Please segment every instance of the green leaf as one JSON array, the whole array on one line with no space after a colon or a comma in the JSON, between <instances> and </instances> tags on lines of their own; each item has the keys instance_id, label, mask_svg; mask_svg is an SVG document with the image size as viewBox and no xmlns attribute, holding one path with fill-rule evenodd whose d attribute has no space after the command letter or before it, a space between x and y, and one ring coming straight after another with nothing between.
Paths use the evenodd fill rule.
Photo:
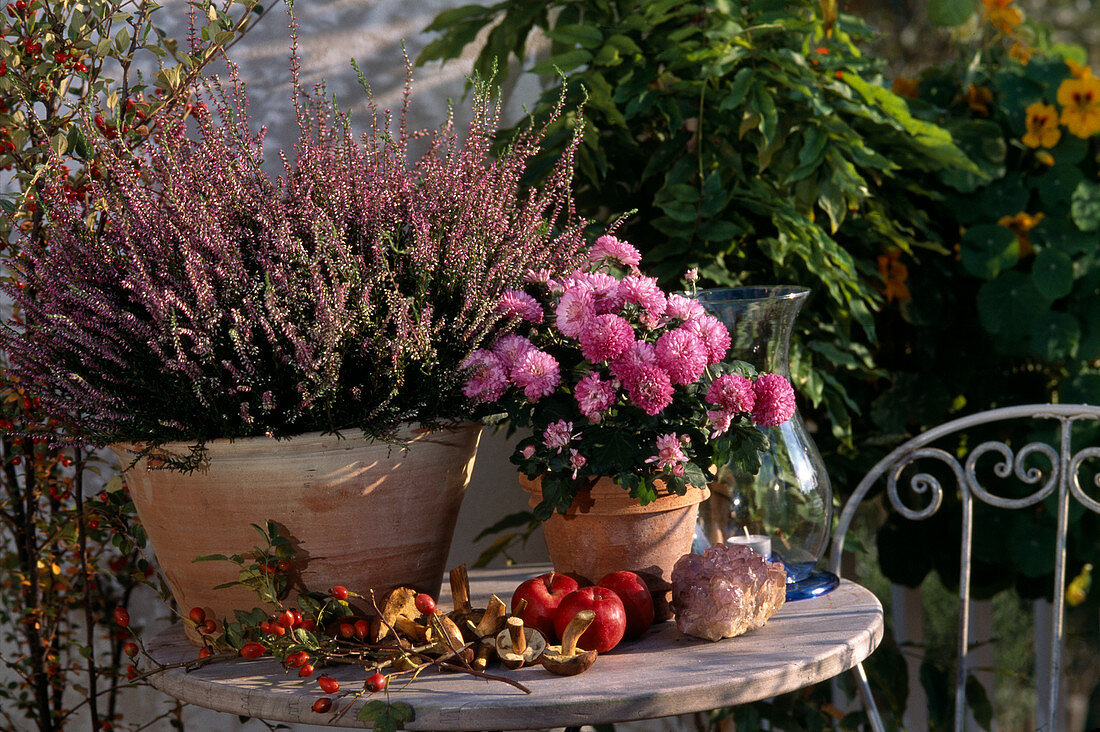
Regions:
<instances>
[{"instance_id":1,"label":"green leaf","mask_svg":"<svg viewBox=\"0 0 1100 732\"><path fill-rule=\"evenodd\" d=\"M988 280L995 278L1001 271L1013 267L1019 259L1019 247L1015 234L1007 228L996 224L984 224L969 228L962 237L960 251L963 267L970 273L977 277Z\"/></svg>"},{"instance_id":2,"label":"green leaf","mask_svg":"<svg viewBox=\"0 0 1100 732\"><path fill-rule=\"evenodd\" d=\"M194 558L191 562L216 561L229 561L229 557L223 554L210 554L206 555L201 555Z\"/></svg>"},{"instance_id":3,"label":"green leaf","mask_svg":"<svg viewBox=\"0 0 1100 732\"><path fill-rule=\"evenodd\" d=\"M1079 184L1084 178L1083 174L1078 166L1067 164L1058 164L1047 170L1041 177L1038 188L1040 198L1044 210L1061 209L1070 203L1073 193Z\"/></svg>"},{"instance_id":4,"label":"green leaf","mask_svg":"<svg viewBox=\"0 0 1100 732\"><path fill-rule=\"evenodd\" d=\"M1068 313L1046 311L1038 318L1031 336L1031 348L1045 360L1051 362L1073 357L1076 355L1081 336L1081 328L1076 318Z\"/></svg>"},{"instance_id":5,"label":"green leaf","mask_svg":"<svg viewBox=\"0 0 1100 732\"><path fill-rule=\"evenodd\" d=\"M974 6L972 0L929 0L928 7L928 16L931 23L936 26L953 28L964 24L974 15Z\"/></svg>"},{"instance_id":6,"label":"green leaf","mask_svg":"<svg viewBox=\"0 0 1100 732\"><path fill-rule=\"evenodd\" d=\"M484 19L486 23L493 17L494 8L474 4L470 4L440 12L424 30L429 31L447 31L452 26L474 19Z\"/></svg>"},{"instance_id":7,"label":"green leaf","mask_svg":"<svg viewBox=\"0 0 1100 732\"><path fill-rule=\"evenodd\" d=\"M967 705L973 714L974 720L983 730L990 730L993 716L993 708L986 690L974 675L968 673L965 685L965 692Z\"/></svg>"},{"instance_id":8,"label":"green leaf","mask_svg":"<svg viewBox=\"0 0 1100 732\"><path fill-rule=\"evenodd\" d=\"M1097 230L1100 226L1100 184L1083 180L1075 188L1071 198L1071 212L1072 218L1080 230L1088 232Z\"/></svg>"},{"instance_id":9,"label":"green leaf","mask_svg":"<svg viewBox=\"0 0 1100 732\"><path fill-rule=\"evenodd\" d=\"M1093 249L1096 243L1096 235L1080 231L1072 222L1065 218L1060 217L1048 216L1038 223L1030 233L1032 240L1071 256L1087 252Z\"/></svg>"},{"instance_id":10,"label":"green leaf","mask_svg":"<svg viewBox=\"0 0 1100 732\"><path fill-rule=\"evenodd\" d=\"M1049 302L1036 288L1031 277L1021 272L1009 270L992 280L983 284L979 289L977 299L979 319L983 327L992 334L1010 337L1022 337L1029 333L1038 316L1048 308Z\"/></svg>"},{"instance_id":11,"label":"green leaf","mask_svg":"<svg viewBox=\"0 0 1100 732\"><path fill-rule=\"evenodd\" d=\"M534 74L556 76L562 73L567 73L580 66L592 61L593 55L590 51L583 49L574 49L563 53L555 55L532 66L530 72Z\"/></svg>"},{"instance_id":12,"label":"green leaf","mask_svg":"<svg viewBox=\"0 0 1100 732\"><path fill-rule=\"evenodd\" d=\"M597 28L590 25L580 24L570 24L557 27L545 33L551 39L570 46L579 46L590 49L599 48L603 42L603 33Z\"/></svg>"},{"instance_id":13,"label":"green leaf","mask_svg":"<svg viewBox=\"0 0 1100 732\"><path fill-rule=\"evenodd\" d=\"M1062 252L1055 249L1048 249L1039 253L1036 257L1032 267L1032 276L1039 291L1050 300L1055 300L1069 294L1073 287L1074 278L1073 263L1069 256Z\"/></svg>"},{"instance_id":14,"label":"green leaf","mask_svg":"<svg viewBox=\"0 0 1100 732\"><path fill-rule=\"evenodd\" d=\"M534 519L533 514L529 511L521 511L506 516L480 532L472 541L476 542L487 536L509 529L528 526Z\"/></svg>"}]
</instances>

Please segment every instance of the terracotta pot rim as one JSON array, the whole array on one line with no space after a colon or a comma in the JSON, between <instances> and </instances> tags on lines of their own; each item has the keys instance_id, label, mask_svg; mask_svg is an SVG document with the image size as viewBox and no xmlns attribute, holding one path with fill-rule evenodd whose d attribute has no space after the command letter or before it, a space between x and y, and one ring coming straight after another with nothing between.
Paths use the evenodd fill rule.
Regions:
<instances>
[{"instance_id":1,"label":"terracotta pot rim","mask_svg":"<svg viewBox=\"0 0 1100 732\"><path fill-rule=\"evenodd\" d=\"M262 436L235 438L219 438L207 441L205 445L208 455L246 456L250 453L267 453L271 451L313 449L325 451L336 449L356 449L366 446L400 450L403 446L421 443L446 443L447 435L461 435L482 431L482 423L470 421L430 431L411 423L402 424L394 434L394 441L379 440L365 436L362 432L356 429L345 430L339 433L317 431L282 437L270 437ZM127 441L109 444L108 448L122 459L132 459L141 448L138 442ZM188 453L194 441L174 441L165 443L156 449L160 452L179 455Z\"/></svg>"},{"instance_id":2,"label":"terracotta pot rim","mask_svg":"<svg viewBox=\"0 0 1100 732\"><path fill-rule=\"evenodd\" d=\"M708 487L699 488L689 485L687 491L684 495L668 492L659 492L657 500L643 506L625 490L608 477L601 477L590 490L578 493L578 499L587 492L591 500L574 500L566 515L579 513L595 515L613 515L658 513L675 510L700 503L709 497L710 491ZM531 480L520 472L519 482L522 489L530 495L529 504L532 508L541 502L541 478Z\"/></svg>"}]
</instances>

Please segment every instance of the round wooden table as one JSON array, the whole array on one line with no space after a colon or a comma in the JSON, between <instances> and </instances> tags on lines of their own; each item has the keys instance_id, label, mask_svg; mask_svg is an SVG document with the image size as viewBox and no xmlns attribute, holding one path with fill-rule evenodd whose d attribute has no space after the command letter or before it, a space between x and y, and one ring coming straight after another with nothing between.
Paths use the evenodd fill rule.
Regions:
<instances>
[{"instance_id":1,"label":"round wooden table","mask_svg":"<svg viewBox=\"0 0 1100 732\"><path fill-rule=\"evenodd\" d=\"M747 703L805 687L837 675L866 658L877 646L883 634L883 610L875 595L855 583L843 580L838 588L825 596L785 604L763 627L739 637L711 642L682 635L671 621L655 625L644 636L600 657L590 670L576 677L556 677L537 667L508 671L498 667L492 672L509 676L530 688L530 695L503 683L479 679L466 674L425 673L406 686L394 679L388 692L338 698L328 714L312 712L313 701L324 696L315 679L286 674L276 660L269 658L211 663L190 672L178 667L149 677L151 685L184 701L211 709L268 720L349 727L370 727L355 718L360 706L379 699L410 704L416 716L404 726L410 730L477 730L567 727L656 718ZM506 601L519 582L548 569L530 566L470 572L471 596L478 607L494 592ZM146 646L158 663L168 665L196 659L197 653L176 626L155 636ZM340 667L324 671L340 681L343 690L362 691L364 675L360 668ZM449 598L443 597L440 606L449 607Z\"/></svg>"}]
</instances>

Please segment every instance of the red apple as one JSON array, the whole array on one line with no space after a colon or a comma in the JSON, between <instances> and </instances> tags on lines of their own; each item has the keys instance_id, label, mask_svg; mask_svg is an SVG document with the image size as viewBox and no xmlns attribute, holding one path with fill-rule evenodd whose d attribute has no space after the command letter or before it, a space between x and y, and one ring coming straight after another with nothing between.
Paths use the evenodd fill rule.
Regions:
<instances>
[{"instance_id":1,"label":"red apple","mask_svg":"<svg viewBox=\"0 0 1100 732\"><path fill-rule=\"evenodd\" d=\"M636 573L629 571L615 571L601 578L596 585L614 591L619 597L625 608L627 624L624 638L629 640L640 636L653 624L655 615L652 595L644 580Z\"/></svg>"},{"instance_id":2,"label":"red apple","mask_svg":"<svg viewBox=\"0 0 1100 732\"><path fill-rule=\"evenodd\" d=\"M563 574L551 572L527 580L519 585L513 594L511 601L512 612L522 619L525 626L537 629L548 638L554 637L554 620L559 604L564 597L578 589L577 581ZM520 613L515 612L520 599L527 600L526 608Z\"/></svg>"},{"instance_id":3,"label":"red apple","mask_svg":"<svg viewBox=\"0 0 1100 732\"><path fill-rule=\"evenodd\" d=\"M595 650L599 653L604 653L614 648L623 638L627 623L626 612L622 601L614 591L604 587L592 586L576 590L563 598L558 608L554 621L555 632L559 638L568 624L577 613L583 610L592 610L595 614L595 620L578 640L578 645L585 650Z\"/></svg>"}]
</instances>

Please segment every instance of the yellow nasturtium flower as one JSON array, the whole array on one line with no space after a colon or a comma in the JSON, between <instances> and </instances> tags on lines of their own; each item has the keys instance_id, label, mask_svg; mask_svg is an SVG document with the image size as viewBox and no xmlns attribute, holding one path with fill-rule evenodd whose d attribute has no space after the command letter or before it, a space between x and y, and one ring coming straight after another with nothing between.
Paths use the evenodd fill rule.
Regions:
<instances>
[{"instance_id":1,"label":"yellow nasturtium flower","mask_svg":"<svg viewBox=\"0 0 1100 732\"><path fill-rule=\"evenodd\" d=\"M1014 215L1001 217L997 223L1012 230L1016 237L1018 245L1018 258L1022 259L1034 253L1034 248L1030 240L1029 231L1039 224L1046 215L1040 212L1033 215L1022 211Z\"/></svg>"},{"instance_id":2,"label":"yellow nasturtium flower","mask_svg":"<svg viewBox=\"0 0 1100 732\"><path fill-rule=\"evenodd\" d=\"M1012 44L1008 50L1008 55L1012 58L1016 60L1022 65L1027 65L1031 57L1035 52L1034 48L1018 41Z\"/></svg>"},{"instance_id":3,"label":"yellow nasturtium flower","mask_svg":"<svg viewBox=\"0 0 1100 732\"><path fill-rule=\"evenodd\" d=\"M1088 138L1100 129L1100 79L1090 75L1079 78L1068 78L1061 83L1057 92L1057 101L1063 108L1061 113L1060 122L1065 125L1071 134L1081 138Z\"/></svg>"},{"instance_id":4,"label":"yellow nasturtium flower","mask_svg":"<svg viewBox=\"0 0 1100 732\"><path fill-rule=\"evenodd\" d=\"M1052 148L1060 141L1061 133L1058 122L1058 111L1054 106L1036 102L1026 107L1026 124L1027 132L1021 137L1024 144L1032 148Z\"/></svg>"},{"instance_id":5,"label":"yellow nasturtium flower","mask_svg":"<svg viewBox=\"0 0 1100 732\"><path fill-rule=\"evenodd\" d=\"M1072 59L1066 58L1065 62L1072 76L1079 79L1092 76L1091 68L1086 65L1081 65Z\"/></svg>"},{"instance_id":6,"label":"yellow nasturtium flower","mask_svg":"<svg viewBox=\"0 0 1100 732\"><path fill-rule=\"evenodd\" d=\"M1072 606L1080 605L1086 598L1091 585L1091 574L1093 567L1091 563L1084 565L1081 572L1068 584L1065 594L1065 599L1066 603Z\"/></svg>"},{"instance_id":7,"label":"yellow nasturtium flower","mask_svg":"<svg viewBox=\"0 0 1100 732\"><path fill-rule=\"evenodd\" d=\"M989 22L1003 34L1010 35L1016 27L1023 22L1022 12L1017 8L1012 6L1013 0L983 0L984 9Z\"/></svg>"}]
</instances>

